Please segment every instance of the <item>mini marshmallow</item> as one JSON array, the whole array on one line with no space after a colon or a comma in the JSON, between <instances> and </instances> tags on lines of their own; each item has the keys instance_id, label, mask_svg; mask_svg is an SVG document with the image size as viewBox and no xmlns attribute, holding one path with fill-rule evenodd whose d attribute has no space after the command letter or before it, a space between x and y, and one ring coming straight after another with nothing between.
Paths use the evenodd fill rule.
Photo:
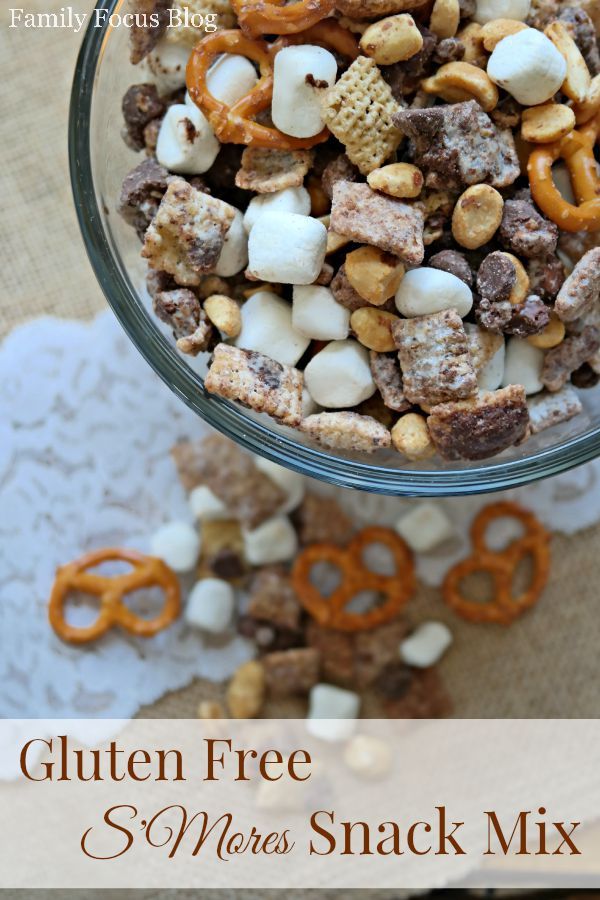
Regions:
<instances>
[{"instance_id":1,"label":"mini marshmallow","mask_svg":"<svg viewBox=\"0 0 600 900\"><path fill-rule=\"evenodd\" d=\"M400 657L406 664L417 668L427 668L436 664L453 642L453 635L446 625L440 622L431 621L422 624L406 639L399 645Z\"/></svg>"},{"instance_id":2,"label":"mini marshmallow","mask_svg":"<svg viewBox=\"0 0 600 900\"><path fill-rule=\"evenodd\" d=\"M438 503L424 502L416 505L396 522L395 529L415 553L423 553L431 550L451 537L454 531L451 521Z\"/></svg>"},{"instance_id":3,"label":"mini marshmallow","mask_svg":"<svg viewBox=\"0 0 600 900\"><path fill-rule=\"evenodd\" d=\"M248 249L249 253L248 272L252 277L269 282L288 284L311 284L317 279L325 259L327 244L327 230L321 222L308 216L287 212L270 211L261 215L251 230Z\"/></svg>"},{"instance_id":4,"label":"mini marshmallow","mask_svg":"<svg viewBox=\"0 0 600 900\"><path fill-rule=\"evenodd\" d=\"M311 201L309 193L302 185L295 187L289 187L272 193L260 194L251 199L244 215L244 227L249 234L256 222L264 213L276 211L281 212L289 212L308 216L311 208Z\"/></svg>"},{"instance_id":5,"label":"mini marshmallow","mask_svg":"<svg viewBox=\"0 0 600 900\"><path fill-rule=\"evenodd\" d=\"M286 493L287 498L279 512L281 514L286 514L291 512L299 506L305 494L305 481L303 476L299 473L293 471L264 458L257 458L255 462L256 467L261 471Z\"/></svg>"},{"instance_id":6,"label":"mini marshmallow","mask_svg":"<svg viewBox=\"0 0 600 900\"><path fill-rule=\"evenodd\" d=\"M311 415L316 414L321 408L312 397L306 386L304 384L302 395L302 417L306 418Z\"/></svg>"},{"instance_id":7,"label":"mini marshmallow","mask_svg":"<svg viewBox=\"0 0 600 900\"><path fill-rule=\"evenodd\" d=\"M324 125L321 115L321 102L325 91L335 83L337 72L337 63L332 53L320 47L311 45L297 45L284 48L277 53L274 64L272 105L271 112L274 125L285 134L300 138L308 138L316 135L322 130Z\"/></svg>"},{"instance_id":8,"label":"mini marshmallow","mask_svg":"<svg viewBox=\"0 0 600 900\"><path fill-rule=\"evenodd\" d=\"M215 274L224 277L235 275L246 267L248 259L248 238L243 222L243 214L236 209L234 218L225 236L223 247L215 268Z\"/></svg>"},{"instance_id":9,"label":"mini marshmallow","mask_svg":"<svg viewBox=\"0 0 600 900\"><path fill-rule=\"evenodd\" d=\"M221 520L231 517L224 503L205 485L199 485L191 491L188 501L191 511L197 521L209 521Z\"/></svg>"},{"instance_id":10,"label":"mini marshmallow","mask_svg":"<svg viewBox=\"0 0 600 900\"><path fill-rule=\"evenodd\" d=\"M206 85L209 92L218 100L230 106L239 100L254 88L258 81L258 75L250 60L245 57L235 54L223 54L211 65L206 75Z\"/></svg>"},{"instance_id":11,"label":"mini marshmallow","mask_svg":"<svg viewBox=\"0 0 600 900\"><path fill-rule=\"evenodd\" d=\"M302 356L309 345L310 340L296 331L293 326L291 304L277 295L268 291L256 291L241 307L242 328L234 343L238 348L260 352L284 365L294 366Z\"/></svg>"},{"instance_id":12,"label":"mini marshmallow","mask_svg":"<svg viewBox=\"0 0 600 900\"><path fill-rule=\"evenodd\" d=\"M174 104L167 110L160 127L156 148L156 156L159 163L171 172L191 175L204 173L211 167L219 151L220 145L208 121L200 109L183 104Z\"/></svg>"},{"instance_id":13,"label":"mini marshmallow","mask_svg":"<svg viewBox=\"0 0 600 900\"><path fill-rule=\"evenodd\" d=\"M350 328L350 311L336 301L332 292L326 287L314 285L295 285L293 291L293 310L292 319L294 327L298 332L309 338L317 340L338 340L347 338Z\"/></svg>"},{"instance_id":14,"label":"mini marshmallow","mask_svg":"<svg viewBox=\"0 0 600 900\"><path fill-rule=\"evenodd\" d=\"M448 309L454 309L462 318L470 312L473 302L471 290L463 281L454 275L439 269L423 267L406 272L395 295L396 307L402 315L409 318L428 315Z\"/></svg>"},{"instance_id":15,"label":"mini marshmallow","mask_svg":"<svg viewBox=\"0 0 600 900\"><path fill-rule=\"evenodd\" d=\"M514 337L507 342L506 348L505 367L502 382L503 387L514 384L523 386L527 395L531 395L537 393L543 389L541 377L544 361L544 351L531 345L528 341Z\"/></svg>"},{"instance_id":16,"label":"mini marshmallow","mask_svg":"<svg viewBox=\"0 0 600 900\"><path fill-rule=\"evenodd\" d=\"M477 381L479 389L483 391L492 391L496 390L501 386L504 371L505 359L505 343L503 339L494 354L478 369L476 368ZM479 326L472 323L465 323L464 327L468 337L470 337L472 333L476 333L480 330Z\"/></svg>"},{"instance_id":17,"label":"mini marshmallow","mask_svg":"<svg viewBox=\"0 0 600 900\"><path fill-rule=\"evenodd\" d=\"M231 585L222 579L214 578L206 578L196 583L190 592L185 611L185 618L188 624L214 634L220 634L227 630L231 622L234 609L234 593Z\"/></svg>"},{"instance_id":18,"label":"mini marshmallow","mask_svg":"<svg viewBox=\"0 0 600 900\"><path fill-rule=\"evenodd\" d=\"M174 521L165 524L155 532L151 539L151 551L153 555L160 558L174 571L181 573L190 571L196 564L200 547L200 539L198 534L192 526L184 522Z\"/></svg>"},{"instance_id":19,"label":"mini marshmallow","mask_svg":"<svg viewBox=\"0 0 600 900\"><path fill-rule=\"evenodd\" d=\"M567 69L565 59L550 40L541 32L532 28L526 28L501 40L496 46L488 62L487 73L491 80L510 94L521 104L527 106L537 105L549 101L560 88L565 78Z\"/></svg>"},{"instance_id":20,"label":"mini marshmallow","mask_svg":"<svg viewBox=\"0 0 600 900\"><path fill-rule=\"evenodd\" d=\"M186 83L186 72L187 64L190 54L190 48L181 44L171 43L162 38L146 58L146 62L160 95L170 94L184 87Z\"/></svg>"},{"instance_id":21,"label":"mini marshmallow","mask_svg":"<svg viewBox=\"0 0 600 900\"><path fill-rule=\"evenodd\" d=\"M527 19L530 10L531 0L476 0L476 9L473 19L476 23L483 24L500 18L516 20L523 22Z\"/></svg>"},{"instance_id":22,"label":"mini marshmallow","mask_svg":"<svg viewBox=\"0 0 600 900\"><path fill-rule=\"evenodd\" d=\"M245 556L248 562L254 566L271 564L289 561L296 554L298 547L297 535L288 518L280 514L264 522L255 529L243 531Z\"/></svg>"},{"instance_id":23,"label":"mini marshmallow","mask_svg":"<svg viewBox=\"0 0 600 900\"><path fill-rule=\"evenodd\" d=\"M356 727L356 722L360 707L360 698L356 693L328 684L321 683L314 686L310 691L308 716L306 722L307 731L315 737L332 742L346 740L351 737Z\"/></svg>"},{"instance_id":24,"label":"mini marshmallow","mask_svg":"<svg viewBox=\"0 0 600 900\"><path fill-rule=\"evenodd\" d=\"M368 351L355 340L333 341L311 359L304 371L306 385L313 399L321 406L332 409L343 409L355 406L372 396L376 389L372 376Z\"/></svg>"}]
</instances>

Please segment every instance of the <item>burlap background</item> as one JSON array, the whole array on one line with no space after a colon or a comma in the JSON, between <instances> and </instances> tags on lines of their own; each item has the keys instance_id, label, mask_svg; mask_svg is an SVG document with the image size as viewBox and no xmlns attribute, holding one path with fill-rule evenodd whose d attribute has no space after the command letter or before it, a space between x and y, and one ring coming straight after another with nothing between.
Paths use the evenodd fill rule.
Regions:
<instances>
[{"instance_id":1,"label":"burlap background","mask_svg":"<svg viewBox=\"0 0 600 900\"><path fill-rule=\"evenodd\" d=\"M48 313L70 317L89 317L106 305L85 256L72 206L67 163L67 110L71 78L80 38L68 31L8 29L8 4L2 4L0 11L2 76L0 80L2 165L0 169L4 299L0 308L0 337L24 319ZM600 715L600 694L598 690L600 631L597 584L600 579L599 527L575 537L554 539L552 581L539 608L509 629L470 625L456 620L444 610L436 590L422 589L414 607L415 619L429 614L447 620L455 632L456 642L441 667L459 716L588 717ZM143 715L172 717L193 716L200 698L216 691L214 687L198 682L144 710ZM60 10L59 0L29 0L28 10ZM92 1L73 4L77 11L90 11ZM115 116L119 114L115 97Z\"/></svg>"}]
</instances>

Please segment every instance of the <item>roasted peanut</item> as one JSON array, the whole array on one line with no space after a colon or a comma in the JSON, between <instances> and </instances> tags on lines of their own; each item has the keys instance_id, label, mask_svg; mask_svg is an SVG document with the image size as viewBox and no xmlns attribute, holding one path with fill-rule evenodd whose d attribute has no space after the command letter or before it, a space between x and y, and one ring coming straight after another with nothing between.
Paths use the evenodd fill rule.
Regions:
<instances>
[{"instance_id":1,"label":"roasted peanut","mask_svg":"<svg viewBox=\"0 0 600 900\"><path fill-rule=\"evenodd\" d=\"M364 246L348 254L345 261L345 268L346 276L351 285L358 294L370 303L379 306L394 295L404 275L405 270L403 264L393 255L374 247Z\"/></svg>"},{"instance_id":2,"label":"roasted peanut","mask_svg":"<svg viewBox=\"0 0 600 900\"><path fill-rule=\"evenodd\" d=\"M198 289L198 295L201 301L213 294L221 294L227 296L231 286L225 280L218 276L214 275L207 275L201 282Z\"/></svg>"},{"instance_id":3,"label":"roasted peanut","mask_svg":"<svg viewBox=\"0 0 600 900\"><path fill-rule=\"evenodd\" d=\"M307 181L306 186L310 196L311 202L311 216L317 218L327 214L330 209L331 203L329 198L323 189L320 180L314 176L310 176Z\"/></svg>"},{"instance_id":4,"label":"roasted peanut","mask_svg":"<svg viewBox=\"0 0 600 900\"><path fill-rule=\"evenodd\" d=\"M577 124L585 124L597 114L600 110L600 73L592 79L586 98L580 103L573 106Z\"/></svg>"},{"instance_id":5,"label":"roasted peanut","mask_svg":"<svg viewBox=\"0 0 600 900\"><path fill-rule=\"evenodd\" d=\"M455 36L459 26L460 20L460 7L459 0L435 0L431 14L429 26L430 30L440 39L450 38Z\"/></svg>"},{"instance_id":6,"label":"roasted peanut","mask_svg":"<svg viewBox=\"0 0 600 900\"><path fill-rule=\"evenodd\" d=\"M453 62L442 65L435 75L421 82L421 87L428 93L438 96L451 103L474 99L478 102L484 111L488 112L495 108L499 99L499 93L497 88L486 73L475 65L463 62Z\"/></svg>"},{"instance_id":7,"label":"roasted peanut","mask_svg":"<svg viewBox=\"0 0 600 900\"><path fill-rule=\"evenodd\" d=\"M576 103L583 103L591 86L591 75L579 48L562 22L555 21L546 27L545 33L565 59L567 66L567 74L561 88L562 92Z\"/></svg>"},{"instance_id":8,"label":"roasted peanut","mask_svg":"<svg viewBox=\"0 0 600 900\"><path fill-rule=\"evenodd\" d=\"M380 65L390 65L410 58L420 51L423 45L423 38L410 14L401 14L384 18L370 25L364 32L360 41L360 47L362 51Z\"/></svg>"},{"instance_id":9,"label":"roasted peanut","mask_svg":"<svg viewBox=\"0 0 600 900\"><path fill-rule=\"evenodd\" d=\"M435 453L435 448L430 436L425 418L417 413L408 413L401 417L391 430L392 443L396 450L404 455L411 461L421 461L432 457Z\"/></svg>"},{"instance_id":10,"label":"roasted peanut","mask_svg":"<svg viewBox=\"0 0 600 900\"><path fill-rule=\"evenodd\" d=\"M394 350L396 346L391 331L392 325L400 318L393 314L374 307L362 307L352 313L350 320L350 327L361 344L371 350L378 352L389 352Z\"/></svg>"},{"instance_id":11,"label":"roasted peanut","mask_svg":"<svg viewBox=\"0 0 600 900\"><path fill-rule=\"evenodd\" d=\"M420 193L424 183L424 178L419 168L409 163L393 163L371 171L367 177L368 184L372 188L398 198L416 198Z\"/></svg>"},{"instance_id":12,"label":"roasted peanut","mask_svg":"<svg viewBox=\"0 0 600 900\"><path fill-rule=\"evenodd\" d=\"M525 339L533 346L543 350L550 349L560 344L563 340L565 336L565 325L553 311L550 315L550 320L547 326L537 334L531 335Z\"/></svg>"},{"instance_id":13,"label":"roasted peanut","mask_svg":"<svg viewBox=\"0 0 600 900\"><path fill-rule=\"evenodd\" d=\"M349 238L335 232L330 229L330 215L329 214L318 217L319 221L327 228L327 237L326 254L330 255L349 243Z\"/></svg>"},{"instance_id":14,"label":"roasted peanut","mask_svg":"<svg viewBox=\"0 0 600 900\"><path fill-rule=\"evenodd\" d=\"M457 37L461 41L465 48L465 54L462 60L485 70L488 58L483 46L482 33L482 26L477 23L471 22L458 32Z\"/></svg>"},{"instance_id":15,"label":"roasted peanut","mask_svg":"<svg viewBox=\"0 0 600 900\"><path fill-rule=\"evenodd\" d=\"M226 694L227 704L232 717L237 719L246 718L255 718L260 712L264 703L265 691L265 673L263 665L259 661L252 660L242 665L237 669L228 685Z\"/></svg>"},{"instance_id":16,"label":"roasted peanut","mask_svg":"<svg viewBox=\"0 0 600 900\"><path fill-rule=\"evenodd\" d=\"M532 143L551 143L563 137L574 129L576 123L575 114L571 108L563 104L547 104L533 107L524 110L522 116L521 136L525 140Z\"/></svg>"},{"instance_id":17,"label":"roasted peanut","mask_svg":"<svg viewBox=\"0 0 600 900\"><path fill-rule=\"evenodd\" d=\"M206 299L203 306L205 313L216 328L225 335L230 338L237 337L240 333L242 324L240 308L237 302L231 298L220 294L214 294Z\"/></svg>"},{"instance_id":18,"label":"roasted peanut","mask_svg":"<svg viewBox=\"0 0 600 900\"><path fill-rule=\"evenodd\" d=\"M472 250L481 247L491 239L499 227L502 220L504 201L499 192L489 185L478 184L470 187L460 196L454 209L452 220L452 232L455 239L461 246Z\"/></svg>"},{"instance_id":19,"label":"roasted peanut","mask_svg":"<svg viewBox=\"0 0 600 900\"><path fill-rule=\"evenodd\" d=\"M482 26L481 35L484 48L491 53L500 41L509 36L528 27L523 22L512 19L507 19L499 18L486 23Z\"/></svg>"},{"instance_id":20,"label":"roasted peanut","mask_svg":"<svg viewBox=\"0 0 600 900\"><path fill-rule=\"evenodd\" d=\"M524 301L529 294L530 280L528 275L522 263L517 257L510 253L504 252L504 256L508 258L514 265L516 272L516 281L509 298L512 305L518 305Z\"/></svg>"}]
</instances>

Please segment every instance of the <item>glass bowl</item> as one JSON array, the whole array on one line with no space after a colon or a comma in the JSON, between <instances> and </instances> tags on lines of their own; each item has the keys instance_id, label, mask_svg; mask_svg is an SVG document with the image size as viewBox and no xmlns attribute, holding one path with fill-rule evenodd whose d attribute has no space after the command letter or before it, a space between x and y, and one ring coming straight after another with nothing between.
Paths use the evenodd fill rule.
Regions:
<instances>
[{"instance_id":1,"label":"glass bowl","mask_svg":"<svg viewBox=\"0 0 600 900\"><path fill-rule=\"evenodd\" d=\"M395 451L381 451L373 457L320 451L306 442L305 436L205 391L202 376L207 367L179 354L171 337L150 311L144 288L144 271L136 232L115 212L122 178L141 159L128 149L121 138L120 99L129 85L141 81L140 72L129 64L127 27L111 25L108 21L99 27L92 18L84 38L75 72L70 108L69 145L72 186L79 222L91 264L110 305L131 340L164 382L206 422L249 450L306 475L349 488L400 496L442 496L480 493L514 487L553 475L592 459L600 453L600 391L580 391L585 413L483 463L429 461L409 464ZM126 0L101 0L96 7L110 14L123 12Z\"/></svg>"}]
</instances>

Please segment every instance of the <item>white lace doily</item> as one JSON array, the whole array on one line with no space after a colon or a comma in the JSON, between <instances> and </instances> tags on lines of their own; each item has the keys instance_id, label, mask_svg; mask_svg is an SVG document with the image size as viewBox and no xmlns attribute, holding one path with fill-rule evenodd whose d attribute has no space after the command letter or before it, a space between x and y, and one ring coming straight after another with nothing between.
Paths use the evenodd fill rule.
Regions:
<instances>
[{"instance_id":1,"label":"white lace doily","mask_svg":"<svg viewBox=\"0 0 600 900\"><path fill-rule=\"evenodd\" d=\"M190 517L168 450L179 437L199 437L208 427L185 407L151 371L108 311L89 324L44 318L19 327L0 345L0 714L4 717L130 717L143 705L201 675L218 681L228 676L251 651L239 637L217 647L180 622L151 640L134 639L117 631L84 648L69 647L57 639L47 623L46 605L56 566L92 548L120 544L148 551L150 533L167 519ZM553 529L571 533L600 519L600 465L600 461L554 479L512 492ZM422 579L438 584L447 567L464 553L468 525L476 510L491 501L487 497L441 500L457 527L457 539L417 561ZM392 523L413 501L340 491L341 499L360 521Z\"/></svg>"}]
</instances>

